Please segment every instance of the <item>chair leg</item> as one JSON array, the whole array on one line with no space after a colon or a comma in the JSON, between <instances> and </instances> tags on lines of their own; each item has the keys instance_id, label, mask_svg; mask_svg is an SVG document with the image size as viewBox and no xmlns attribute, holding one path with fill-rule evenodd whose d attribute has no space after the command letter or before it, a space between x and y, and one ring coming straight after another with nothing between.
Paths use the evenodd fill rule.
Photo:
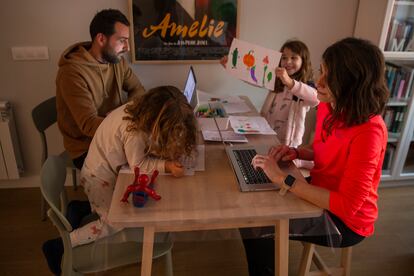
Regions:
<instances>
[{"instance_id":1,"label":"chair leg","mask_svg":"<svg viewBox=\"0 0 414 276\"><path fill-rule=\"evenodd\" d=\"M313 257L313 261L318 269L321 271L322 271L327 275L332 275L332 271L331 270L326 264L320 256L318 252L315 249Z\"/></svg>"},{"instance_id":2,"label":"chair leg","mask_svg":"<svg viewBox=\"0 0 414 276\"><path fill-rule=\"evenodd\" d=\"M165 269L166 267L165 274L167 276L173 276L173 272L172 255L171 250L169 250L165 255Z\"/></svg>"},{"instance_id":3,"label":"chair leg","mask_svg":"<svg viewBox=\"0 0 414 276\"><path fill-rule=\"evenodd\" d=\"M313 256L315 249L315 245L311 243L305 243L304 241L303 245L304 247L301 259L301 261L298 275L301 276L305 276L309 274Z\"/></svg>"},{"instance_id":4,"label":"chair leg","mask_svg":"<svg viewBox=\"0 0 414 276\"><path fill-rule=\"evenodd\" d=\"M42 194L40 194L41 198L40 200L41 202L40 211L40 215L41 221L45 221L46 219L46 215L47 203Z\"/></svg>"},{"instance_id":5,"label":"chair leg","mask_svg":"<svg viewBox=\"0 0 414 276\"><path fill-rule=\"evenodd\" d=\"M350 275L351 265L352 251L352 247L345 247L347 248L342 248L341 261L341 266L344 270L343 276L348 276Z\"/></svg>"},{"instance_id":6,"label":"chair leg","mask_svg":"<svg viewBox=\"0 0 414 276\"><path fill-rule=\"evenodd\" d=\"M77 189L77 179L76 168L72 168L72 179L73 185L75 192Z\"/></svg>"}]
</instances>

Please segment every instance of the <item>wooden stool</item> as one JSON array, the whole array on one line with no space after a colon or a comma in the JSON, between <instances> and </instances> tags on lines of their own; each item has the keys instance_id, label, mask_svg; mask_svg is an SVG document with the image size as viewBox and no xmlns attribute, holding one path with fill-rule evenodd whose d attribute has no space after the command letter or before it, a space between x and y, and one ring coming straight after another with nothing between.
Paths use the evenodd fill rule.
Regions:
<instances>
[{"instance_id":1,"label":"wooden stool","mask_svg":"<svg viewBox=\"0 0 414 276\"><path fill-rule=\"evenodd\" d=\"M350 276L351 263L352 247L341 248L341 263L340 267L328 267L324 262L320 256L315 249L315 244L309 243L303 243L304 247L299 271L299 275L301 276L332 275ZM320 270L314 271L310 271L312 259L316 266Z\"/></svg>"}]
</instances>

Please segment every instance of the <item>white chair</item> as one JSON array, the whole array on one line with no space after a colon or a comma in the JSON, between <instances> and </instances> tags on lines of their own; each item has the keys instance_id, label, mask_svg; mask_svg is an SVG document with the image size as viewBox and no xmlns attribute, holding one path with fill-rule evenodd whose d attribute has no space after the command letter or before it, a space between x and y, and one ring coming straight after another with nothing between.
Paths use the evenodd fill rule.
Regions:
<instances>
[{"instance_id":1,"label":"white chair","mask_svg":"<svg viewBox=\"0 0 414 276\"><path fill-rule=\"evenodd\" d=\"M340 266L334 267L328 267L317 252L315 244L303 242L304 248L302 255L301 263L299 271L299 276L334 275L349 276L350 274L351 267L352 247L341 248L341 259ZM314 271L311 271L311 266L313 260L318 270Z\"/></svg>"},{"instance_id":2,"label":"white chair","mask_svg":"<svg viewBox=\"0 0 414 276\"><path fill-rule=\"evenodd\" d=\"M52 97L35 106L32 111L32 117L34 124L40 135L42 144L42 151L41 164L43 165L48 157L48 146L46 137L45 132L48 128L57 122L56 97ZM65 151L60 154L65 160L67 166L71 168L72 172L72 180L75 191L77 189L76 174L76 169L69 156L67 152ZM44 198L42 196L41 201L41 218L42 220L46 219L46 206Z\"/></svg>"},{"instance_id":3,"label":"white chair","mask_svg":"<svg viewBox=\"0 0 414 276\"><path fill-rule=\"evenodd\" d=\"M115 235L109 237L103 238L98 242L83 245L72 248L69 235L72 230L72 227L59 208L61 194L64 193L64 185L66 177L66 165L64 160L58 156L49 156L42 168L41 173L41 192L50 207L47 213L52 222L56 226L63 241L64 249L64 253L61 265L62 275L81 275L84 273L91 273L106 270L125 265L139 262L141 260L142 242L115 242L119 236L124 235L126 230L119 232ZM172 275L172 261L171 254L172 242L167 238L164 242L154 243L153 259L166 255L166 275Z\"/></svg>"}]
</instances>

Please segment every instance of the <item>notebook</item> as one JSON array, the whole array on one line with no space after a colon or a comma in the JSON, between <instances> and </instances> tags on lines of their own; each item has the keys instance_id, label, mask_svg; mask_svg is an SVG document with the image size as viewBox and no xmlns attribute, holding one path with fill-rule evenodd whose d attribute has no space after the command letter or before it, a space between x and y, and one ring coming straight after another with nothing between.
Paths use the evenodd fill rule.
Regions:
<instances>
[{"instance_id":1,"label":"notebook","mask_svg":"<svg viewBox=\"0 0 414 276\"><path fill-rule=\"evenodd\" d=\"M194 110L196 109L197 105L197 100L196 83L196 79L194 71L192 66L190 66L189 72L187 78L184 88L183 92L188 102Z\"/></svg>"},{"instance_id":2,"label":"notebook","mask_svg":"<svg viewBox=\"0 0 414 276\"><path fill-rule=\"evenodd\" d=\"M238 183L242 192L254 191L273 190L278 189L277 185L273 184L263 171L261 169L255 170L251 164L252 158L257 154L266 154L271 146L263 145L238 145L234 146L230 146L226 147L226 151L234 172L236 175ZM294 165L283 165L283 170L288 173L293 174Z\"/></svg>"}]
</instances>

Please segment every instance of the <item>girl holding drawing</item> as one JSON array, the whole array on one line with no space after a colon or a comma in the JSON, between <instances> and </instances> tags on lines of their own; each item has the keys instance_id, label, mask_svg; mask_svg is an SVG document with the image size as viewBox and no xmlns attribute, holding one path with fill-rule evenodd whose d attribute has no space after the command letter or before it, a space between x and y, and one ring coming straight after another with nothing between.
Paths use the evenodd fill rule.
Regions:
<instances>
[{"instance_id":1,"label":"girl holding drawing","mask_svg":"<svg viewBox=\"0 0 414 276\"><path fill-rule=\"evenodd\" d=\"M269 124L276 132L281 143L294 148L302 144L302 139L305 128L305 117L310 108L318 105L317 93L312 81L312 71L309 51L306 45L302 42L298 40L288 40L281 48L282 56L279 65L275 71L277 77L274 91L269 91L261 110L261 115L266 118Z\"/></svg>"},{"instance_id":2,"label":"girl holding drawing","mask_svg":"<svg viewBox=\"0 0 414 276\"><path fill-rule=\"evenodd\" d=\"M302 139L305 128L305 117L310 108L318 105L317 93L312 81L312 71L309 51L306 45L302 42L298 40L289 40L283 44L280 50L282 55L279 65L275 70L276 79L275 84L275 89L269 92L265 100L260 113L267 120L269 124L276 132L279 139L282 144L290 146L294 153L296 147L302 144ZM226 56L221 59L221 64L226 67L228 57Z\"/></svg>"}]
</instances>

